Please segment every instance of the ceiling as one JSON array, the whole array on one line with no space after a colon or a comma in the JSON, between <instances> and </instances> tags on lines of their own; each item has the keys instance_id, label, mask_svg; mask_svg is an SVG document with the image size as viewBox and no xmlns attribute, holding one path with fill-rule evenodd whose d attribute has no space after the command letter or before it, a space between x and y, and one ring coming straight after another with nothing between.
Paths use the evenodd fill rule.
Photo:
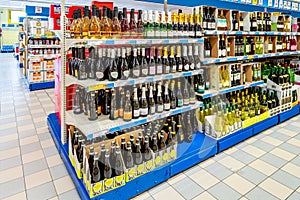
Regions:
<instances>
[{"instance_id":1,"label":"ceiling","mask_svg":"<svg viewBox=\"0 0 300 200\"><path fill-rule=\"evenodd\" d=\"M47 7L51 4L60 4L62 0L0 0L0 8L20 9L24 9L26 5L30 5L47 6ZM139 1L131 0L113 0L114 4L119 7L123 7L139 9L156 10L163 10L163 4L152 3L148 3ZM92 0L65 0L66 5L90 5ZM174 9L178 8L178 6L168 6L168 9Z\"/></svg>"}]
</instances>

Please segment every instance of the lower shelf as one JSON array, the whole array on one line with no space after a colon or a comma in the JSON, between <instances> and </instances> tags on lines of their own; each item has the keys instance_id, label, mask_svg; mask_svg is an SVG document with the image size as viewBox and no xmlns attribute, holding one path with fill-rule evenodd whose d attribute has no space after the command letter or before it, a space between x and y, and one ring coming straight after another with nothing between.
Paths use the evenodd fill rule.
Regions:
<instances>
[{"instance_id":1,"label":"lower shelf","mask_svg":"<svg viewBox=\"0 0 300 200\"><path fill-rule=\"evenodd\" d=\"M103 194L92 199L128 199L137 195L157 185L158 184L167 180L172 176L191 167L192 166L210 157L215 155L217 152L217 141L201 133L194 134L192 143L183 143L178 145L178 159L156 169L133 180L129 182L124 186ZM67 145L62 145L60 141L60 128L58 120L56 114L50 114L48 117L48 123L49 129L58 150L65 164L68 171L71 176L81 198L84 199L90 199L86 191L82 181L77 178L76 173L68 157L68 149Z\"/></svg>"},{"instance_id":2,"label":"lower shelf","mask_svg":"<svg viewBox=\"0 0 300 200\"><path fill-rule=\"evenodd\" d=\"M287 111L258 123L217 140L200 133L194 134L192 143L183 143L178 145L177 153L178 157L177 159L129 182L124 186L108 192L94 198L94 200L103 199L128 199L137 195L157 185L158 184L167 180L172 176L183 171L204 160L215 155L220 152L244 140L253 136L258 133L263 131L300 113L300 104ZM57 148L72 179L81 198L82 199L86 200L90 199L82 181L78 179L75 171L68 157L68 145L62 145L60 141L60 126L56 114L50 114L47 120L50 131Z\"/></svg>"},{"instance_id":3,"label":"lower shelf","mask_svg":"<svg viewBox=\"0 0 300 200\"><path fill-rule=\"evenodd\" d=\"M27 84L30 91L42 89L53 88L55 87L55 81L48 82L34 83L29 83L28 79L25 76L25 79L24 77L25 81Z\"/></svg>"}]
</instances>

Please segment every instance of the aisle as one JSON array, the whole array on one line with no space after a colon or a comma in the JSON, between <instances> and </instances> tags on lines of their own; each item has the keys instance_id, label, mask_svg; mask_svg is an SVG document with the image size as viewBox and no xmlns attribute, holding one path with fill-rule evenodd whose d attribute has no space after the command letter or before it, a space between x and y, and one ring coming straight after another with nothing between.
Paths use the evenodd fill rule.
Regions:
<instances>
[{"instance_id":1,"label":"aisle","mask_svg":"<svg viewBox=\"0 0 300 200\"><path fill-rule=\"evenodd\" d=\"M210 159L172 178L166 182L140 195L136 199L205 199L296 199L300 200L300 114L286 122L264 132ZM51 199L72 200L80 199L72 181L54 145L46 123L47 115L54 111L54 89L29 92L25 84L13 58L12 54L0 54L0 100L1 104L0 127L0 199L9 199L20 200L24 199L35 200Z\"/></svg>"}]
</instances>

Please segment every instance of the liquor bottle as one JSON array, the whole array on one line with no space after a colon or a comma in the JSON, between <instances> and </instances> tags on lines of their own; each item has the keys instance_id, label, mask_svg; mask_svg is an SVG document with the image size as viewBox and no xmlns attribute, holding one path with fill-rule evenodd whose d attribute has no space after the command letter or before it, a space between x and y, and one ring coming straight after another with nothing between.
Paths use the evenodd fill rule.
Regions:
<instances>
[{"instance_id":1,"label":"liquor bottle","mask_svg":"<svg viewBox=\"0 0 300 200\"><path fill-rule=\"evenodd\" d=\"M183 66L181 54L181 46L179 45L177 46L176 47L176 57L175 57L177 69L178 72L182 72L183 68Z\"/></svg>"},{"instance_id":2,"label":"liquor bottle","mask_svg":"<svg viewBox=\"0 0 300 200\"><path fill-rule=\"evenodd\" d=\"M189 65L189 70L194 70L195 68L195 60L193 54L193 47L194 46L190 45L188 47L188 59L189 63L188 61ZM196 44L195 46L197 46Z\"/></svg>"},{"instance_id":3,"label":"liquor bottle","mask_svg":"<svg viewBox=\"0 0 300 200\"><path fill-rule=\"evenodd\" d=\"M213 9L210 13L210 30L215 30L216 28L216 23Z\"/></svg>"},{"instance_id":4,"label":"liquor bottle","mask_svg":"<svg viewBox=\"0 0 300 200\"><path fill-rule=\"evenodd\" d=\"M204 30L208 30L209 29L208 26L208 18L207 14L208 16L207 9L205 8L203 9L203 13L202 20L203 18L202 22L202 26Z\"/></svg>"},{"instance_id":5,"label":"liquor bottle","mask_svg":"<svg viewBox=\"0 0 300 200\"><path fill-rule=\"evenodd\" d=\"M260 14L258 11L257 16L257 31L263 31L263 22Z\"/></svg>"},{"instance_id":6,"label":"liquor bottle","mask_svg":"<svg viewBox=\"0 0 300 200\"><path fill-rule=\"evenodd\" d=\"M95 95L95 93L93 92L91 92L91 97L90 102L87 102L90 104L88 108L89 108L88 113L88 118L90 121L94 121L94 120L98 119L98 114L96 106Z\"/></svg>"},{"instance_id":7,"label":"liquor bottle","mask_svg":"<svg viewBox=\"0 0 300 200\"><path fill-rule=\"evenodd\" d=\"M150 86L149 93L149 102L148 104L149 108L149 112L148 110L149 114L154 114L155 112L155 103L153 95L153 86Z\"/></svg>"},{"instance_id":8,"label":"liquor bottle","mask_svg":"<svg viewBox=\"0 0 300 200\"><path fill-rule=\"evenodd\" d=\"M117 104L116 95L114 91L115 90L111 90L111 99L110 114L110 120L115 120L119 118L119 110L117 108Z\"/></svg>"},{"instance_id":9,"label":"liquor bottle","mask_svg":"<svg viewBox=\"0 0 300 200\"><path fill-rule=\"evenodd\" d=\"M154 57L156 68L156 73L157 75L161 75L163 72L162 60L161 57L162 47L160 46L161 47L157 47L154 51Z\"/></svg>"},{"instance_id":10,"label":"liquor bottle","mask_svg":"<svg viewBox=\"0 0 300 200\"><path fill-rule=\"evenodd\" d=\"M250 31L257 31L257 20L255 14L256 13L251 13L250 24L251 22Z\"/></svg>"},{"instance_id":11,"label":"liquor bottle","mask_svg":"<svg viewBox=\"0 0 300 200\"><path fill-rule=\"evenodd\" d=\"M239 25L237 20L236 13L233 13L232 24L233 28L231 29L234 31L238 31L239 29Z\"/></svg>"},{"instance_id":12,"label":"liquor bottle","mask_svg":"<svg viewBox=\"0 0 300 200\"><path fill-rule=\"evenodd\" d=\"M148 70L148 72L150 76L154 76L156 73L156 67L153 54L154 48L152 47L149 48L151 49L147 52L150 52L145 56L147 56Z\"/></svg>"},{"instance_id":13,"label":"liquor bottle","mask_svg":"<svg viewBox=\"0 0 300 200\"><path fill-rule=\"evenodd\" d=\"M208 37L206 41L205 45L204 49L205 47L205 57L207 58L211 57L211 49L210 38Z\"/></svg>"},{"instance_id":14,"label":"liquor bottle","mask_svg":"<svg viewBox=\"0 0 300 200\"><path fill-rule=\"evenodd\" d=\"M194 68L196 69L200 69L201 67L201 62L199 54L199 45L195 44L194 47L193 59L194 61Z\"/></svg>"},{"instance_id":15,"label":"liquor bottle","mask_svg":"<svg viewBox=\"0 0 300 200\"><path fill-rule=\"evenodd\" d=\"M164 108L162 96L161 97L162 93L161 84L158 84L157 89L158 89L157 93L156 106L156 112L159 113L163 112Z\"/></svg>"},{"instance_id":16,"label":"liquor bottle","mask_svg":"<svg viewBox=\"0 0 300 200\"><path fill-rule=\"evenodd\" d=\"M183 25L184 21L184 18L183 13L179 13L178 16L178 30L177 35L178 33L178 38L183 38L184 36L184 32L183 34L184 29Z\"/></svg>"},{"instance_id":17,"label":"liquor bottle","mask_svg":"<svg viewBox=\"0 0 300 200\"><path fill-rule=\"evenodd\" d=\"M241 31L244 31L244 23L242 14L240 13L239 27L240 32Z\"/></svg>"},{"instance_id":18,"label":"liquor bottle","mask_svg":"<svg viewBox=\"0 0 300 200\"><path fill-rule=\"evenodd\" d=\"M131 71L131 77L134 78L139 78L140 76L140 65L138 61L137 54L137 49L135 48L133 48L133 57L131 67L132 65L131 69L132 73Z\"/></svg>"},{"instance_id":19,"label":"liquor bottle","mask_svg":"<svg viewBox=\"0 0 300 200\"><path fill-rule=\"evenodd\" d=\"M189 95L189 104L195 104L196 102L195 92L194 87L193 87L195 83L194 80L194 76L191 76L190 79Z\"/></svg>"},{"instance_id":20,"label":"liquor bottle","mask_svg":"<svg viewBox=\"0 0 300 200\"><path fill-rule=\"evenodd\" d=\"M79 50L79 55L78 70L77 75L78 73L78 80L86 80L87 78L87 68L86 64L85 51L85 47L81 47Z\"/></svg>"},{"instance_id":21,"label":"liquor bottle","mask_svg":"<svg viewBox=\"0 0 300 200\"><path fill-rule=\"evenodd\" d=\"M132 107L130 99L130 93L128 89L126 92L126 98L124 110L124 115L123 120L126 121L131 121L132 119L132 115L133 117L132 113L133 109L132 111Z\"/></svg>"},{"instance_id":22,"label":"liquor bottle","mask_svg":"<svg viewBox=\"0 0 300 200\"><path fill-rule=\"evenodd\" d=\"M90 21L89 28L89 32L88 32L89 34L88 35L90 39L96 39L100 34L100 26L98 22L96 12L97 8L94 4L92 7L92 17Z\"/></svg>"},{"instance_id":23,"label":"liquor bottle","mask_svg":"<svg viewBox=\"0 0 300 200\"><path fill-rule=\"evenodd\" d=\"M75 32L76 26L78 19L77 15L78 16L77 10L74 10L72 18L73 20L70 26L70 38L75 38Z\"/></svg>"},{"instance_id":24,"label":"liquor bottle","mask_svg":"<svg viewBox=\"0 0 300 200\"><path fill-rule=\"evenodd\" d=\"M116 155L114 168L115 174L116 176L120 176L120 175L124 174L124 169L123 160L121 156L121 150L119 146L116 146Z\"/></svg>"},{"instance_id":25,"label":"liquor bottle","mask_svg":"<svg viewBox=\"0 0 300 200\"><path fill-rule=\"evenodd\" d=\"M112 24L112 33L116 39L117 38L118 38L121 32L121 25L119 20L119 16L118 7L114 7L113 15Z\"/></svg>"},{"instance_id":26,"label":"liquor bottle","mask_svg":"<svg viewBox=\"0 0 300 200\"><path fill-rule=\"evenodd\" d=\"M164 11L161 12L161 13L160 28L159 26L160 32L160 38L161 38L163 39L168 37L168 33L166 19L166 15Z\"/></svg>"},{"instance_id":27,"label":"liquor bottle","mask_svg":"<svg viewBox=\"0 0 300 200\"><path fill-rule=\"evenodd\" d=\"M176 103L175 88L175 81L173 81L171 82L170 93L170 107L171 109L175 109L176 107Z\"/></svg>"},{"instance_id":28,"label":"liquor bottle","mask_svg":"<svg viewBox=\"0 0 300 200\"><path fill-rule=\"evenodd\" d=\"M136 139L136 146L134 154L134 161L136 165L138 165L142 164L143 160L141 149L140 140L138 139Z\"/></svg>"},{"instance_id":29,"label":"liquor bottle","mask_svg":"<svg viewBox=\"0 0 300 200\"><path fill-rule=\"evenodd\" d=\"M84 17L82 21L81 28L81 38L84 39L88 39L89 35L89 32L90 18L89 19L90 14L89 7L87 6L85 6L84 11Z\"/></svg>"},{"instance_id":30,"label":"liquor bottle","mask_svg":"<svg viewBox=\"0 0 300 200\"><path fill-rule=\"evenodd\" d=\"M148 65L146 57L146 50L143 46L141 49L142 51L141 66L141 75L144 77L148 76L149 68L148 70Z\"/></svg>"},{"instance_id":31,"label":"liquor bottle","mask_svg":"<svg viewBox=\"0 0 300 200\"><path fill-rule=\"evenodd\" d=\"M165 74L167 74L171 72L173 73L177 72L177 57L176 59L174 58L175 52L175 46L171 46L170 49L170 54L168 59L168 63L169 67L167 65L166 68ZM165 52L167 55L167 46ZM180 60L179 61L180 63Z\"/></svg>"},{"instance_id":32,"label":"liquor bottle","mask_svg":"<svg viewBox=\"0 0 300 200\"><path fill-rule=\"evenodd\" d=\"M187 14L183 14L183 36L184 38L188 38L189 36L189 28L188 15Z\"/></svg>"},{"instance_id":33,"label":"liquor bottle","mask_svg":"<svg viewBox=\"0 0 300 200\"><path fill-rule=\"evenodd\" d=\"M266 31L271 31L272 30L271 25L271 16L270 18L271 14L268 14L267 20L267 24Z\"/></svg>"},{"instance_id":34,"label":"liquor bottle","mask_svg":"<svg viewBox=\"0 0 300 200\"><path fill-rule=\"evenodd\" d=\"M112 169L110 161L110 154L109 150L107 150L105 151L105 155L104 170L104 178L106 179L110 179L112 176Z\"/></svg>"},{"instance_id":35,"label":"liquor bottle","mask_svg":"<svg viewBox=\"0 0 300 200\"><path fill-rule=\"evenodd\" d=\"M105 115L109 115L110 113L110 105L111 107L110 94L109 96L110 91L109 90L105 90L105 93L103 105L103 112L101 112Z\"/></svg>"},{"instance_id":36,"label":"liquor bottle","mask_svg":"<svg viewBox=\"0 0 300 200\"><path fill-rule=\"evenodd\" d=\"M170 102L171 104L170 100L168 88L168 84L166 81L165 85L164 94L163 103L164 111L169 111L170 109Z\"/></svg>"},{"instance_id":37,"label":"liquor bottle","mask_svg":"<svg viewBox=\"0 0 300 200\"><path fill-rule=\"evenodd\" d=\"M190 104L189 100L190 102L190 99L189 92L187 84L188 81L184 79L185 85L184 83L183 98L183 105L186 106Z\"/></svg>"},{"instance_id":38,"label":"liquor bottle","mask_svg":"<svg viewBox=\"0 0 300 200\"><path fill-rule=\"evenodd\" d=\"M258 37L257 41L256 39L255 49L255 53L258 54L263 54L264 53L263 48L263 42L261 38L262 37Z\"/></svg>"},{"instance_id":39,"label":"liquor bottle","mask_svg":"<svg viewBox=\"0 0 300 200\"><path fill-rule=\"evenodd\" d=\"M83 150L85 146L85 141L81 135L79 139L79 144L76 149L76 155L79 163L82 163L83 161Z\"/></svg>"},{"instance_id":40,"label":"liquor bottle","mask_svg":"<svg viewBox=\"0 0 300 200\"><path fill-rule=\"evenodd\" d=\"M142 19L143 12L142 10L138 10L138 14L137 29L137 37L139 38L143 38L144 32L145 34L144 25L144 21Z\"/></svg>"},{"instance_id":41,"label":"liquor bottle","mask_svg":"<svg viewBox=\"0 0 300 200\"><path fill-rule=\"evenodd\" d=\"M111 48L111 54L109 60L110 58L110 66L108 76L109 81L116 81L118 77L118 68L116 60L115 51L114 47L112 50Z\"/></svg>"},{"instance_id":42,"label":"liquor bottle","mask_svg":"<svg viewBox=\"0 0 300 200\"><path fill-rule=\"evenodd\" d=\"M89 170L91 173L93 170L93 165L95 153L94 151L94 147L91 146L89 149L89 156L88 160Z\"/></svg>"},{"instance_id":43,"label":"liquor bottle","mask_svg":"<svg viewBox=\"0 0 300 200\"><path fill-rule=\"evenodd\" d=\"M168 58L168 46L164 46L163 49L163 55L161 61L162 69L162 73L165 74L169 74L170 72L170 66ZM174 54L172 58L173 63L172 63L174 66Z\"/></svg>"},{"instance_id":44,"label":"liquor bottle","mask_svg":"<svg viewBox=\"0 0 300 200\"><path fill-rule=\"evenodd\" d=\"M129 142L127 142L127 146L124 158L126 168L128 169L133 167L134 166L134 162L132 154L131 143Z\"/></svg>"},{"instance_id":45,"label":"liquor bottle","mask_svg":"<svg viewBox=\"0 0 300 200\"><path fill-rule=\"evenodd\" d=\"M145 136L144 147L143 155L144 159L145 163L146 162L152 159L152 153L150 147L149 141L149 137L147 136Z\"/></svg>"},{"instance_id":46,"label":"liquor bottle","mask_svg":"<svg viewBox=\"0 0 300 200\"><path fill-rule=\"evenodd\" d=\"M227 21L224 15L223 9L222 11L221 9L220 14L218 17L217 22L218 30L226 30L227 28Z\"/></svg>"},{"instance_id":47,"label":"liquor bottle","mask_svg":"<svg viewBox=\"0 0 300 200\"><path fill-rule=\"evenodd\" d=\"M183 101L184 101L181 91L181 82L178 81L177 86L177 91L176 95L177 101L177 107L182 107L184 103Z\"/></svg>"},{"instance_id":48,"label":"liquor bottle","mask_svg":"<svg viewBox=\"0 0 300 200\"><path fill-rule=\"evenodd\" d=\"M125 39L130 37L130 27L127 17L127 8L123 8L123 18L121 22L121 27L123 38L125 38Z\"/></svg>"},{"instance_id":49,"label":"liquor bottle","mask_svg":"<svg viewBox=\"0 0 300 200\"><path fill-rule=\"evenodd\" d=\"M96 49L93 47L92 46L89 50L89 57L87 61L88 74L88 78L91 79L95 79L96 77L96 63L97 65L96 60L96 51L95 53Z\"/></svg>"},{"instance_id":50,"label":"liquor bottle","mask_svg":"<svg viewBox=\"0 0 300 200\"><path fill-rule=\"evenodd\" d=\"M183 69L184 71L188 71L190 70L189 67L189 60L187 54L187 47L188 46L184 45L182 47L182 59Z\"/></svg>"},{"instance_id":51,"label":"liquor bottle","mask_svg":"<svg viewBox=\"0 0 300 200\"><path fill-rule=\"evenodd\" d=\"M130 23L129 21L130 32L131 38L136 38L137 36L137 25L135 19L135 10L133 9L131 9L130 14Z\"/></svg>"},{"instance_id":52,"label":"liquor bottle","mask_svg":"<svg viewBox=\"0 0 300 200\"><path fill-rule=\"evenodd\" d=\"M148 14L147 17L148 21L147 25L148 23L147 28L147 37L150 38L154 38L155 34L154 36L154 29L153 16L153 12L152 10L148 10Z\"/></svg>"},{"instance_id":53,"label":"liquor bottle","mask_svg":"<svg viewBox=\"0 0 300 200\"><path fill-rule=\"evenodd\" d=\"M255 45L253 37L251 37L250 39L249 37L250 50L250 54L253 55L255 54Z\"/></svg>"},{"instance_id":54,"label":"liquor bottle","mask_svg":"<svg viewBox=\"0 0 300 200\"><path fill-rule=\"evenodd\" d=\"M136 87L134 87L134 91L133 104L132 102L133 107L132 112L133 119L136 119L140 117L140 107L138 97L138 91Z\"/></svg>"},{"instance_id":55,"label":"liquor bottle","mask_svg":"<svg viewBox=\"0 0 300 200\"><path fill-rule=\"evenodd\" d=\"M178 17L176 12L175 11L172 15L172 23L173 31L172 29L173 35L174 38L178 38L179 35L178 30Z\"/></svg>"},{"instance_id":56,"label":"liquor bottle","mask_svg":"<svg viewBox=\"0 0 300 200\"><path fill-rule=\"evenodd\" d=\"M108 16L108 9L105 7L103 7L103 16L100 23L101 33L101 35L103 39L111 37L110 36L110 34L112 30L112 26L111 21L107 16Z\"/></svg>"},{"instance_id":57,"label":"liquor bottle","mask_svg":"<svg viewBox=\"0 0 300 200\"><path fill-rule=\"evenodd\" d=\"M222 35L219 41L219 51L218 51L220 59L222 57L226 57L226 48L225 43L224 36Z\"/></svg>"},{"instance_id":58,"label":"liquor bottle","mask_svg":"<svg viewBox=\"0 0 300 200\"><path fill-rule=\"evenodd\" d=\"M174 34L173 33L173 29L172 16L171 12L168 12L167 21L167 38L173 38ZM163 24L163 21L162 22Z\"/></svg>"},{"instance_id":59,"label":"liquor bottle","mask_svg":"<svg viewBox=\"0 0 300 200\"><path fill-rule=\"evenodd\" d=\"M142 95L141 99L142 103L140 110L140 116L142 117L146 117L148 114L149 113L148 108L148 103L146 97L146 88L144 87L142 87Z\"/></svg>"},{"instance_id":60,"label":"liquor bottle","mask_svg":"<svg viewBox=\"0 0 300 200\"><path fill-rule=\"evenodd\" d=\"M93 170L90 170L91 174L91 183L96 183L100 181L101 180L101 176L99 164L99 160L98 153L95 153L94 157L93 158L93 164L89 167Z\"/></svg>"},{"instance_id":61,"label":"liquor bottle","mask_svg":"<svg viewBox=\"0 0 300 200\"><path fill-rule=\"evenodd\" d=\"M160 23L159 14L157 10L154 11L153 22L154 38L158 38L157 39L161 37Z\"/></svg>"},{"instance_id":62,"label":"liquor bottle","mask_svg":"<svg viewBox=\"0 0 300 200\"><path fill-rule=\"evenodd\" d=\"M178 122L176 126L177 128L176 133L177 131L177 139L178 143L182 143L185 139L185 135L182 128L182 116L180 113L178 116Z\"/></svg>"},{"instance_id":63,"label":"liquor bottle","mask_svg":"<svg viewBox=\"0 0 300 200\"><path fill-rule=\"evenodd\" d=\"M194 26L194 36L192 37L199 38L203 35L201 33L202 29L200 21L200 14L196 14L195 19L196 20ZM191 14L190 18L194 17L192 15ZM191 29L191 25L190 26L190 31ZM191 23L192 25L192 22L190 22Z\"/></svg>"},{"instance_id":64,"label":"liquor bottle","mask_svg":"<svg viewBox=\"0 0 300 200\"><path fill-rule=\"evenodd\" d=\"M82 104L82 100L79 88L77 86L76 91L73 102L73 113L75 114L79 114L83 113Z\"/></svg>"}]
</instances>

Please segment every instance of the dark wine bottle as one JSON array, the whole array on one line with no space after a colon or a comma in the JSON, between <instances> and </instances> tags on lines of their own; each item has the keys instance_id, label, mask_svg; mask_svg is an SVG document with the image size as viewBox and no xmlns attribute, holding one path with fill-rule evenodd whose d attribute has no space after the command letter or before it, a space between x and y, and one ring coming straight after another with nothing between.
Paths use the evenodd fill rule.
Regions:
<instances>
[{"instance_id":1,"label":"dark wine bottle","mask_svg":"<svg viewBox=\"0 0 300 200\"><path fill-rule=\"evenodd\" d=\"M121 78L121 80L126 80L128 79L130 74L129 73L129 68L126 58L126 49L124 48L122 48L122 54L120 62Z\"/></svg>"},{"instance_id":2,"label":"dark wine bottle","mask_svg":"<svg viewBox=\"0 0 300 200\"><path fill-rule=\"evenodd\" d=\"M109 81L116 81L118 77L118 68L115 56L115 49L111 49L111 53L110 57L111 55L110 62L110 66L108 76Z\"/></svg>"},{"instance_id":3,"label":"dark wine bottle","mask_svg":"<svg viewBox=\"0 0 300 200\"><path fill-rule=\"evenodd\" d=\"M134 94L133 101L132 106L133 104L132 114L134 119L136 119L140 117L140 106L138 98L138 92L136 86L134 89Z\"/></svg>"}]
</instances>

